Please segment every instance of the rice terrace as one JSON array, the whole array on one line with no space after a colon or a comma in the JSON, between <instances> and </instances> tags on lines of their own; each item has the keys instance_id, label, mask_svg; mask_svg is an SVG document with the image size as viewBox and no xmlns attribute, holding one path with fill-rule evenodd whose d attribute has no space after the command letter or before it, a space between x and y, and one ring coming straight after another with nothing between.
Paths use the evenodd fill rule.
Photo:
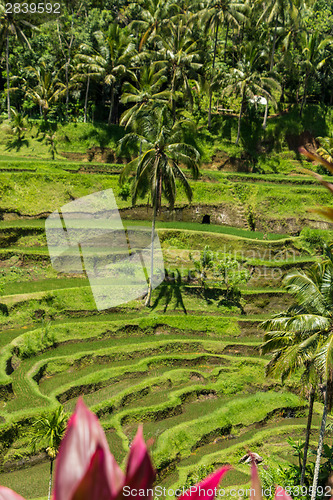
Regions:
<instances>
[{"instance_id":1,"label":"rice terrace","mask_svg":"<svg viewBox=\"0 0 333 500\"><path fill-rule=\"evenodd\" d=\"M295 21L295 15L273 2L233 3L218 17L214 2L180 2L178 6L166 1L100 1L79 2L61 2L61 14L49 20L15 11L11 17L0 0L1 37L8 42L0 46L0 244L0 483L30 500L48 499L50 470L57 461L59 442L50 440L49 430L60 419L61 439L67 419L73 412L79 397L98 418L116 461L124 468L128 451L140 423L156 471L158 484L170 490L192 486L226 463L233 467L222 481L226 491L250 487L249 451L256 454L262 487L306 485L305 493L295 497L309 498L315 474L318 500L332 487L333 448L332 387L332 337L333 236L331 180L333 113L323 60L332 56L331 44L316 45L317 59L310 72L293 74L278 61L279 57L302 58L309 37L329 38L326 24L312 25L312 16L333 15L333 5L291 3L298 12L299 41L287 46L281 33ZM147 290L141 297L104 309L97 308L86 270L61 272L51 264L45 226L49 214L89 195L112 189L126 234L137 226L156 231L163 252L164 280L154 289L148 264L145 269ZM254 63L243 94L239 94L236 68ZM316 469L318 438L323 436L319 457L321 466ZM268 53L258 53L264 37ZM261 33L257 48L254 42L255 28ZM173 64L168 59L171 49L176 53ZM263 102L254 100L260 92Z\"/></svg>"}]
</instances>

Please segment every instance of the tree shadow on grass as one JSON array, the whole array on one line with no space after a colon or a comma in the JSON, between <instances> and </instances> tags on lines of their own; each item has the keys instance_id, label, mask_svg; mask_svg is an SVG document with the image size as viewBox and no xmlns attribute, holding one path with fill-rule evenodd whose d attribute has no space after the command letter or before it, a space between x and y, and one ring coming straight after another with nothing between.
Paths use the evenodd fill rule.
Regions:
<instances>
[{"instance_id":1,"label":"tree shadow on grass","mask_svg":"<svg viewBox=\"0 0 333 500\"><path fill-rule=\"evenodd\" d=\"M152 309L155 309L164 298L165 303L163 312L165 313L173 298L175 303L174 310L180 307L183 309L184 314L188 314L183 300L182 287L182 278L180 273L177 268L176 273L172 272L169 274L167 270L165 270L165 279L159 288L160 288L159 293L152 306Z\"/></svg>"},{"instance_id":2,"label":"tree shadow on grass","mask_svg":"<svg viewBox=\"0 0 333 500\"><path fill-rule=\"evenodd\" d=\"M28 140L23 138L15 138L7 143L5 150L8 151L16 150L18 153L22 147L23 146L29 147L29 143L30 144Z\"/></svg>"}]
</instances>

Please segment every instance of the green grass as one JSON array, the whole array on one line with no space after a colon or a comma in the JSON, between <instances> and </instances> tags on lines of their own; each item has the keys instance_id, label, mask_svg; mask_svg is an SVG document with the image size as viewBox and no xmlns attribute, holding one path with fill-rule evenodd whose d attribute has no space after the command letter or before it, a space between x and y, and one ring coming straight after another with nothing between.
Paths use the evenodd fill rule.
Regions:
<instances>
[{"instance_id":1,"label":"green grass","mask_svg":"<svg viewBox=\"0 0 333 500\"><path fill-rule=\"evenodd\" d=\"M49 468L50 467L48 462L44 462L39 464L15 471L6 473L1 473L0 476L1 485L8 487L12 489L19 494L28 499L35 499L44 495L46 500L48 490Z\"/></svg>"},{"instance_id":2,"label":"green grass","mask_svg":"<svg viewBox=\"0 0 333 500\"><path fill-rule=\"evenodd\" d=\"M175 229L180 230L203 231L209 233L218 233L232 235L241 238L248 238L256 240L278 240L288 238L287 234L264 233L255 231L251 231L239 228L210 224L209 225L191 222L169 222L157 221L156 227L162 229ZM124 226L141 225L148 226L152 225L150 221L132 221L124 220Z\"/></svg>"},{"instance_id":3,"label":"green grass","mask_svg":"<svg viewBox=\"0 0 333 500\"><path fill-rule=\"evenodd\" d=\"M130 207L130 200L125 201L120 196L120 188L117 176L110 176L98 174L85 175L65 173L30 173L26 172L14 173L2 173L0 174L1 188L1 206L5 207L10 211L17 211L22 214L33 215L52 212L73 199L81 197L103 189L113 188L119 208ZM264 220L288 217L306 217L306 209L322 204L331 204L331 196L319 186L301 186L274 184L264 184L257 183L251 187L250 199L248 193L249 184L242 182L232 183L227 180L216 183L209 183L198 180L192 183L194 195L192 204L206 204L212 207L219 204L225 204L230 207L235 206L235 202L244 204L245 208L250 200L255 207L255 213ZM180 207L188 203L183 191L179 189L177 203ZM234 187L237 187L237 201L235 197ZM320 218L314 214L310 218ZM143 205L148 200L142 200ZM243 196L244 202L240 201Z\"/></svg>"},{"instance_id":4,"label":"green grass","mask_svg":"<svg viewBox=\"0 0 333 500\"><path fill-rule=\"evenodd\" d=\"M189 455L192 447L196 444L201 436L210 432L215 429L219 429L240 425L244 426L261 420L271 411L275 408L280 408L284 406L299 406L300 400L296 395L271 392L265 392L243 398L239 398L218 410L197 420L193 420L191 424L181 424L165 431L163 435L163 439L159 440L154 456L155 462L157 466L162 464L175 458L178 453L182 457Z\"/></svg>"}]
</instances>

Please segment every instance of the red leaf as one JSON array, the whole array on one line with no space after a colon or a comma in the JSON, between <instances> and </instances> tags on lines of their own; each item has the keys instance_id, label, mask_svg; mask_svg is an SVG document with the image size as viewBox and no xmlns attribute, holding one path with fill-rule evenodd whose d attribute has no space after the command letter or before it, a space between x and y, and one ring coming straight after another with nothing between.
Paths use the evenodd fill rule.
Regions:
<instances>
[{"instance_id":1,"label":"red leaf","mask_svg":"<svg viewBox=\"0 0 333 500\"><path fill-rule=\"evenodd\" d=\"M184 493L184 495L180 496L179 500L185 499L198 500L212 500L216 496L215 491L220 481L225 474L230 468L230 466L224 466L209 476L198 484L192 487Z\"/></svg>"},{"instance_id":2,"label":"red leaf","mask_svg":"<svg viewBox=\"0 0 333 500\"><path fill-rule=\"evenodd\" d=\"M105 467L105 454L103 449L99 446L98 446L96 451L92 458L88 469L85 475L81 481L72 498L72 500L110 500L112 497L108 483Z\"/></svg>"},{"instance_id":3,"label":"red leaf","mask_svg":"<svg viewBox=\"0 0 333 500\"><path fill-rule=\"evenodd\" d=\"M68 423L66 434L61 444L59 453L56 464L54 496L54 500L71 500L73 495L84 475L85 475L98 446L102 448L104 455L106 474L110 490L115 498L121 489L124 483L124 475L110 452L104 432L98 421L97 417L86 407L81 399L79 399L74 413Z\"/></svg>"},{"instance_id":4,"label":"red leaf","mask_svg":"<svg viewBox=\"0 0 333 500\"><path fill-rule=\"evenodd\" d=\"M151 488L155 479L156 475L151 462L143 436L142 426L140 426L130 448L130 450L127 464L126 477L126 485L136 489L147 489ZM150 493L146 498L153 497Z\"/></svg>"},{"instance_id":5,"label":"red leaf","mask_svg":"<svg viewBox=\"0 0 333 500\"><path fill-rule=\"evenodd\" d=\"M250 500L262 500L262 491L260 481L256 464L254 457L250 454L252 460L251 471L251 485L250 496Z\"/></svg>"}]
</instances>

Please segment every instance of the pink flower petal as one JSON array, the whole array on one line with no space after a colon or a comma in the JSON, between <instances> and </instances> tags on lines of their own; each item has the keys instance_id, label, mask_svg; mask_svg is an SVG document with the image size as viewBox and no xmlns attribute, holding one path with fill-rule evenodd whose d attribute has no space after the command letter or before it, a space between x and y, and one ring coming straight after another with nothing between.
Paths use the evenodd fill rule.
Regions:
<instances>
[{"instance_id":1,"label":"pink flower petal","mask_svg":"<svg viewBox=\"0 0 333 500\"><path fill-rule=\"evenodd\" d=\"M277 487L275 491L275 493L274 500L292 500L292 498L287 494L285 490L280 487Z\"/></svg>"},{"instance_id":2,"label":"pink flower petal","mask_svg":"<svg viewBox=\"0 0 333 500\"><path fill-rule=\"evenodd\" d=\"M109 450L106 438L103 430L94 414L90 412L81 399L79 399L74 413L68 423L66 433L60 447L59 455L56 461L56 465L54 495L54 500L71 500L73 495L86 472L95 453L98 445L102 448L104 455L106 474L110 490L114 498L122 488L124 481L124 475Z\"/></svg>"},{"instance_id":3,"label":"pink flower petal","mask_svg":"<svg viewBox=\"0 0 333 500\"><path fill-rule=\"evenodd\" d=\"M16 493L12 490L6 487L0 486L0 500L24 500L24 498Z\"/></svg>"},{"instance_id":4,"label":"pink flower petal","mask_svg":"<svg viewBox=\"0 0 333 500\"><path fill-rule=\"evenodd\" d=\"M126 476L126 485L136 489L147 489L151 488L156 476L155 471L152 465L143 436L143 431L142 426L139 426L137 433L131 445L127 463ZM152 493L146 497L147 498L152 497Z\"/></svg>"},{"instance_id":5,"label":"pink flower petal","mask_svg":"<svg viewBox=\"0 0 333 500\"><path fill-rule=\"evenodd\" d=\"M98 446L96 451L92 458L88 469L85 475L81 481L72 498L72 500L109 500L113 497L110 491L105 468L105 454L103 449L99 446Z\"/></svg>"},{"instance_id":6,"label":"pink flower petal","mask_svg":"<svg viewBox=\"0 0 333 500\"><path fill-rule=\"evenodd\" d=\"M194 500L212 500L216 495L215 489L218 485L220 481L227 471L230 470L230 466L224 466L209 476L198 484L189 488L184 494L185 495L180 496L178 500L185 499L183 498Z\"/></svg>"},{"instance_id":7,"label":"pink flower petal","mask_svg":"<svg viewBox=\"0 0 333 500\"><path fill-rule=\"evenodd\" d=\"M249 453L251 457L252 461L251 470L251 483L250 496L250 500L262 500L262 490L255 460L253 456Z\"/></svg>"}]
</instances>

